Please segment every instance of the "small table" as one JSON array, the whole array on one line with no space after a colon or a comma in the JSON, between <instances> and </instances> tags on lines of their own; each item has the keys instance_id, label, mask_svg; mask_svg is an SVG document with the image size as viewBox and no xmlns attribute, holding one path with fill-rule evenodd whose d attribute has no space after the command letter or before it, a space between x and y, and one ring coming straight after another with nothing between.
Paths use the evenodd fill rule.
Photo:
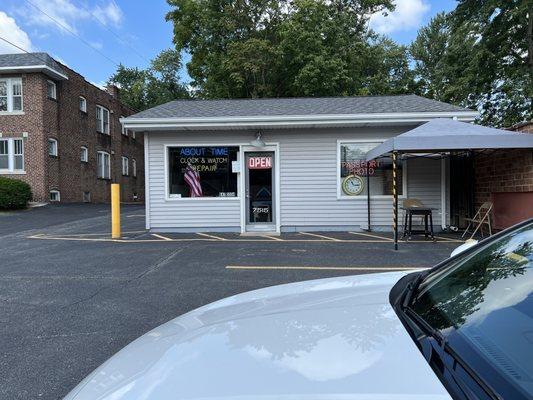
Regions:
<instances>
[{"instance_id":1,"label":"small table","mask_svg":"<svg viewBox=\"0 0 533 400\"><path fill-rule=\"evenodd\" d=\"M401 207L406 213L404 220L404 228L403 235L402 239L407 236L410 241L413 234L424 234L427 239L430 235L433 242L435 239L433 229L433 225L432 212L436 208L426 207ZM412 230L412 215L419 215L424 217L424 230Z\"/></svg>"}]
</instances>

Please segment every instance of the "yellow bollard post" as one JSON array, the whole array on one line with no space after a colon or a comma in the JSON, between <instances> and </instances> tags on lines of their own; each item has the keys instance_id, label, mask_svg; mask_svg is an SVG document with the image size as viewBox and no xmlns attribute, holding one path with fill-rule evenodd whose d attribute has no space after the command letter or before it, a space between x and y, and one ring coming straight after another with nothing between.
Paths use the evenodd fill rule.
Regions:
<instances>
[{"instance_id":1,"label":"yellow bollard post","mask_svg":"<svg viewBox=\"0 0 533 400\"><path fill-rule=\"evenodd\" d=\"M111 184L111 198L112 220L112 239L119 239L121 236L120 210L120 184Z\"/></svg>"}]
</instances>

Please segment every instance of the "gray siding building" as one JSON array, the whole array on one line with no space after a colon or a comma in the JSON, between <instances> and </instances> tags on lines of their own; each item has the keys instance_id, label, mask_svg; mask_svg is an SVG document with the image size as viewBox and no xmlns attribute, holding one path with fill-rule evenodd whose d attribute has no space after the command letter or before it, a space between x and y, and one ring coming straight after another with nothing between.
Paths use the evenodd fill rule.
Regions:
<instances>
[{"instance_id":1,"label":"gray siding building","mask_svg":"<svg viewBox=\"0 0 533 400\"><path fill-rule=\"evenodd\" d=\"M367 229L367 182L370 181L372 229L389 230L392 222L392 172L390 160L365 161L366 152L387 140L434 118L452 118L470 122L477 116L476 112L412 95L398 96L245 100L209 100L175 101L122 119L125 128L145 134L146 226L155 232L269 232L355 230ZM402 160L400 198L416 198L434 208L434 225L445 227L449 222L449 167L444 159L427 157Z\"/></svg>"}]
</instances>

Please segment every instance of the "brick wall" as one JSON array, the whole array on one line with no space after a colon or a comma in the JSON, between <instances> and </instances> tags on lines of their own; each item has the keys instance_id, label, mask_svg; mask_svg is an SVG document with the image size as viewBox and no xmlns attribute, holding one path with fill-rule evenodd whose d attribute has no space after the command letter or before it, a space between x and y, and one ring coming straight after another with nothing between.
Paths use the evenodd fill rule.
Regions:
<instances>
[{"instance_id":1,"label":"brick wall","mask_svg":"<svg viewBox=\"0 0 533 400\"><path fill-rule=\"evenodd\" d=\"M533 150L529 149L527 150L499 150L484 154L476 155L474 163L475 175L475 199L476 207L491 199L491 193L502 192L533 192ZM533 133L533 123L519 125L509 129L528 133Z\"/></svg>"},{"instance_id":2,"label":"brick wall","mask_svg":"<svg viewBox=\"0 0 533 400\"><path fill-rule=\"evenodd\" d=\"M25 131L28 137L24 140L25 150L25 174L2 175L26 181L31 185L34 199L38 201L48 201L50 190L56 189L60 191L62 202L83 202L84 192L90 192L92 202L108 202L110 198L110 183L121 183L122 200L128 202L134 201L134 195L139 202L144 200L144 166L143 137L139 133L134 140L131 133L127 136L122 135L119 117L132 115L133 111L121 104L118 98L91 84L74 71L62 66L70 79L62 81L55 81L57 85L57 101L46 97L46 81L50 78L40 73L31 73L13 76L22 76L24 113L20 115L0 115L0 133L5 137L22 137ZM111 180L97 179L97 151L105 151L111 154ZM110 136L96 131L96 108L97 104L110 110ZM48 156L48 138L55 138L58 142L58 157ZM130 167L130 176L122 176L121 156L129 157ZM87 104L87 113L79 111L79 96L85 97ZM81 162L81 146L88 147L88 163ZM137 177L132 176L131 171L133 158L137 164Z\"/></svg>"}]
</instances>

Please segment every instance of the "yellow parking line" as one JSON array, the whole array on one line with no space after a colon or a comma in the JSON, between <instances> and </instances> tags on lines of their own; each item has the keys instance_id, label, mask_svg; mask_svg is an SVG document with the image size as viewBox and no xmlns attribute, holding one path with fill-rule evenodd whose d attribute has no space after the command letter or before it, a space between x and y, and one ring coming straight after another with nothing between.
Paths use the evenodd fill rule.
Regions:
<instances>
[{"instance_id":1,"label":"yellow parking line","mask_svg":"<svg viewBox=\"0 0 533 400\"><path fill-rule=\"evenodd\" d=\"M400 267L372 266L373 267L329 266L247 266L233 265L229 265L225 267L226 269L243 270L339 270L362 271L396 271L413 270L426 269L426 267L414 267L410 266Z\"/></svg>"},{"instance_id":2,"label":"yellow parking line","mask_svg":"<svg viewBox=\"0 0 533 400\"><path fill-rule=\"evenodd\" d=\"M438 236L435 235L434 237L437 239L440 239L444 241L455 242L464 242L461 240L449 238Z\"/></svg>"},{"instance_id":3,"label":"yellow parking line","mask_svg":"<svg viewBox=\"0 0 533 400\"><path fill-rule=\"evenodd\" d=\"M311 233L309 232L298 232L301 233L299 234L306 235L323 239L326 239L330 241L336 241L338 242L342 240L338 239L322 235L318 234Z\"/></svg>"},{"instance_id":4,"label":"yellow parking line","mask_svg":"<svg viewBox=\"0 0 533 400\"><path fill-rule=\"evenodd\" d=\"M285 240L278 237L266 235L263 235L263 237L274 240L275 241L285 241Z\"/></svg>"},{"instance_id":5,"label":"yellow parking line","mask_svg":"<svg viewBox=\"0 0 533 400\"><path fill-rule=\"evenodd\" d=\"M155 242L166 242L168 240L155 239L123 239L101 238L91 237L93 238L58 236L47 236L43 234L37 234L26 237L30 239L55 240L81 241L110 242L132 243ZM202 241L206 241L211 242L215 241L238 242L258 242L269 243L276 242L275 240L261 239L225 239L209 235L212 237L200 238L182 238L170 239L169 237L168 241L179 242ZM319 239L310 241L306 239L283 239L282 242L303 243L319 243L332 242L332 239ZM343 243L387 243L381 240L336 240L336 242Z\"/></svg>"},{"instance_id":6,"label":"yellow parking line","mask_svg":"<svg viewBox=\"0 0 533 400\"><path fill-rule=\"evenodd\" d=\"M64 234L60 236L62 237L75 237L94 236L111 236L111 232L106 232L102 233L91 233L71 234ZM148 231L144 230L142 231L132 231L122 232L122 234L127 234L144 233ZM46 235L44 234L39 234L42 235Z\"/></svg>"},{"instance_id":7,"label":"yellow parking line","mask_svg":"<svg viewBox=\"0 0 533 400\"><path fill-rule=\"evenodd\" d=\"M213 239L219 240L221 241L225 241L228 239L221 237L204 233L195 233L198 235Z\"/></svg>"},{"instance_id":8,"label":"yellow parking line","mask_svg":"<svg viewBox=\"0 0 533 400\"><path fill-rule=\"evenodd\" d=\"M204 241L209 242L220 241L224 241L228 243L237 242L254 242L271 243L280 241L287 243L324 243L329 242L358 244L359 243L373 243L378 244L391 243L383 240L338 239L325 237L323 239L319 238L315 240L301 239L281 239L269 236L265 236L257 239L246 239L242 238L236 239L227 239L212 235L203 234L204 238L178 238L172 239L161 235L153 234L157 239L129 239L125 238L119 239L114 239L107 237L94 237L66 236L49 236L42 233L28 236L26 237L29 239L54 240L77 241L111 242L126 243L151 243L156 242L161 243L169 241L176 242L185 242ZM433 243L432 241L416 240L401 243ZM451 243L451 241L439 241L436 243ZM463 243L461 240L456 242Z\"/></svg>"},{"instance_id":9,"label":"yellow parking line","mask_svg":"<svg viewBox=\"0 0 533 400\"><path fill-rule=\"evenodd\" d=\"M167 241L172 241L173 239L157 234L153 233L151 235L160 239Z\"/></svg>"},{"instance_id":10,"label":"yellow parking line","mask_svg":"<svg viewBox=\"0 0 533 400\"><path fill-rule=\"evenodd\" d=\"M359 235L367 237L378 238L376 239L381 239L384 241L394 242L392 241L394 240L386 237L383 237L376 235L366 233L358 232L347 232L354 235Z\"/></svg>"}]
</instances>

